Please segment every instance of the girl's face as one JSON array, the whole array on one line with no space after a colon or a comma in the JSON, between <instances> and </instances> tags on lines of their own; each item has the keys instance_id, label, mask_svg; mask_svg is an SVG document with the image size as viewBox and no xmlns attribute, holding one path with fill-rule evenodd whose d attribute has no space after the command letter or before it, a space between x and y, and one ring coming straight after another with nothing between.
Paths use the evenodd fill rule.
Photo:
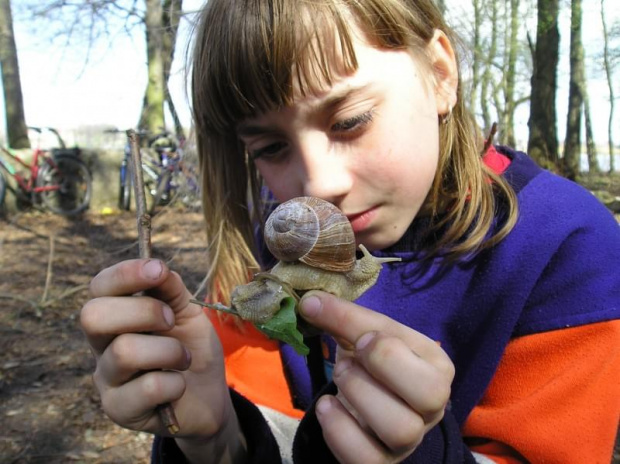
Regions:
<instances>
[{"instance_id":1,"label":"girl's face","mask_svg":"<svg viewBox=\"0 0 620 464\"><path fill-rule=\"evenodd\" d=\"M357 241L372 250L386 248L399 240L419 211L431 187L437 169L439 148L438 116L448 113L456 101L456 66L450 43L439 31L428 46L432 56L430 68L419 66L408 51L377 49L358 38L354 43L359 67L353 74L336 78L332 85L305 97L298 96L291 105L242 122L238 127L238 133L265 182L279 202L299 196L316 196L337 205L351 221ZM427 69L435 70L429 77Z\"/></svg>"}]
</instances>

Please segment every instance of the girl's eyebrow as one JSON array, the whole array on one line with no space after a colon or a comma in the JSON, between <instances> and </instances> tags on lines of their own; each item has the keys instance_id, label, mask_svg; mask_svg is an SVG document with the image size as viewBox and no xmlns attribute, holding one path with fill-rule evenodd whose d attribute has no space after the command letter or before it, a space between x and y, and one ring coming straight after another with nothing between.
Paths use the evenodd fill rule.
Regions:
<instances>
[{"instance_id":1,"label":"girl's eyebrow","mask_svg":"<svg viewBox=\"0 0 620 464\"><path fill-rule=\"evenodd\" d=\"M275 132L278 130L274 126L268 125L263 125L251 123L240 123L237 128L237 133L239 137L249 137L264 134L270 132Z\"/></svg>"},{"instance_id":2,"label":"girl's eyebrow","mask_svg":"<svg viewBox=\"0 0 620 464\"><path fill-rule=\"evenodd\" d=\"M362 93L372 86L369 84L365 83L355 86L349 86L333 91L322 100L311 105L310 110L310 114L319 114L332 109L358 94ZM259 135L271 132L277 132L278 128L272 125L249 122L241 122L237 128L237 134L241 137L250 137L255 135Z\"/></svg>"},{"instance_id":3,"label":"girl's eyebrow","mask_svg":"<svg viewBox=\"0 0 620 464\"><path fill-rule=\"evenodd\" d=\"M344 102L360 93L362 93L372 86L370 84L364 83L365 84L354 85L356 86L350 85L332 92L321 101L314 105L312 105L312 111L316 113L320 113L331 109L338 106Z\"/></svg>"}]
</instances>

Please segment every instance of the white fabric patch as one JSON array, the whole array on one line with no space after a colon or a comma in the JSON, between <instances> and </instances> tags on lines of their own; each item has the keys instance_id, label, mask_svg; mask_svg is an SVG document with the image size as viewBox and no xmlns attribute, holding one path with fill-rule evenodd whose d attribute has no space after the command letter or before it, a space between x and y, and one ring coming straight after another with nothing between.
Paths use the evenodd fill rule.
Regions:
<instances>
[{"instance_id":1,"label":"white fabric patch","mask_svg":"<svg viewBox=\"0 0 620 464\"><path fill-rule=\"evenodd\" d=\"M283 464L293 464L292 453L292 446L294 437L300 422L299 419L292 418L273 409L263 406L258 405L258 407L268 424L277 442L280 449L282 461Z\"/></svg>"},{"instance_id":2,"label":"white fabric patch","mask_svg":"<svg viewBox=\"0 0 620 464\"><path fill-rule=\"evenodd\" d=\"M478 453L472 452L474 458L478 464L495 464L495 461L483 455Z\"/></svg>"}]
</instances>

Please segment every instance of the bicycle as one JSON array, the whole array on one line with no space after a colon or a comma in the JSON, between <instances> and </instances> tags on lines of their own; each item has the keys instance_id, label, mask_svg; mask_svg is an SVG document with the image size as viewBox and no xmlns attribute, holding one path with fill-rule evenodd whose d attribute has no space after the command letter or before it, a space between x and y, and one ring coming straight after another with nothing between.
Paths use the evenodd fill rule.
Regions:
<instances>
[{"instance_id":1,"label":"bicycle","mask_svg":"<svg viewBox=\"0 0 620 464\"><path fill-rule=\"evenodd\" d=\"M122 210L129 211L131 204L132 181L130 168L131 164L131 148L128 136L125 136L124 152L119 169L119 183L118 206ZM114 128L112 129L106 129L103 133L116 134L122 134L126 135L127 131ZM148 136L148 131L135 131L142 145L144 137Z\"/></svg>"},{"instance_id":2,"label":"bicycle","mask_svg":"<svg viewBox=\"0 0 620 464\"><path fill-rule=\"evenodd\" d=\"M47 130L56 136L59 146L50 150L45 150L38 147L32 151L32 162L27 162L3 146L0 150L10 161L0 158L0 208L4 205L7 188L14 194L18 203L24 203L37 207L41 204L48 210L54 213L67 216L77 215L87 209L90 203L92 192L92 177L86 164L79 158L81 151L78 147L67 148L62 138L56 129L47 127L43 128L29 127L30 130L40 135ZM15 188L8 184L4 172L15 181ZM25 173L20 172L16 164L25 170Z\"/></svg>"},{"instance_id":3,"label":"bicycle","mask_svg":"<svg viewBox=\"0 0 620 464\"><path fill-rule=\"evenodd\" d=\"M145 131L136 131L140 141L143 177L148 201L147 210L149 214L153 215L157 207L170 204L179 199L187 206L192 206L198 203L200 189L196 172L193 166L184 160L183 141L178 141L174 136L166 131L153 135ZM124 154L119 171L119 208L123 210L130 210L131 205L132 179L131 148L127 139L124 149ZM107 133L119 133L124 131L116 129L109 129Z\"/></svg>"}]
</instances>

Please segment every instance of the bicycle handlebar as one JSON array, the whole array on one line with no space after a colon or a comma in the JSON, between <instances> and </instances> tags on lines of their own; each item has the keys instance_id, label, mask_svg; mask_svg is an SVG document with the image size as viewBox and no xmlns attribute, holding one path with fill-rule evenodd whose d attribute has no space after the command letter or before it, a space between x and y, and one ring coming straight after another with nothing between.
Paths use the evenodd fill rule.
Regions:
<instances>
[{"instance_id":1,"label":"bicycle handlebar","mask_svg":"<svg viewBox=\"0 0 620 464\"><path fill-rule=\"evenodd\" d=\"M66 148L66 145L60 134L57 129L56 129L52 127L43 127L27 126L28 129L38 133L38 134L42 134L44 131L48 131L55 135L58 141L59 147L59 148L64 149Z\"/></svg>"}]
</instances>

